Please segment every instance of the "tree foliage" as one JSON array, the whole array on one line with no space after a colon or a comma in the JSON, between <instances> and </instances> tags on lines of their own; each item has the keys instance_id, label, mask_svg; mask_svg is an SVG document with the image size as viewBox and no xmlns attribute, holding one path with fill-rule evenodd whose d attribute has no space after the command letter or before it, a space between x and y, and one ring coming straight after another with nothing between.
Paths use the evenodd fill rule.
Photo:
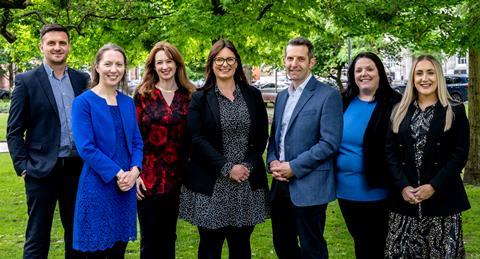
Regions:
<instances>
[{"instance_id":1,"label":"tree foliage","mask_svg":"<svg viewBox=\"0 0 480 259\"><path fill-rule=\"evenodd\" d=\"M316 73L336 78L340 86L340 72L347 62L347 39L352 40L353 54L362 50L370 50L395 59L401 48L412 49L414 53L423 51L450 54L469 52L470 65L469 116L472 127L470 160L466 170L466 180L480 184L480 115L478 111L480 104L480 69L478 65L480 58L480 2L476 0L367 0L363 1L349 0L244 0L91 0L0 0L0 28L2 53L21 70L29 69L41 56L38 49L38 32L42 24L56 22L70 29L73 49L68 62L74 66L88 68L97 49L106 42L114 42L125 48L131 64L141 64L154 43L161 40L166 40L176 45L184 55L186 63L193 74L200 74L212 42L220 38L227 38L233 41L239 50L244 63L255 65L267 64L279 67L285 43L291 38L297 36L307 36L314 42L318 64L315 69Z\"/></svg>"},{"instance_id":2,"label":"tree foliage","mask_svg":"<svg viewBox=\"0 0 480 259\"><path fill-rule=\"evenodd\" d=\"M416 51L433 52L441 52L447 54L452 54L469 52L469 101L468 108L471 127L469 160L465 169L465 181L474 184L480 184L480 115L479 111L480 103L480 3L476 0L438 0L434 1L424 0L415 1L399 0L385 0L352 1L330 0L321 2L320 8L326 11L337 27L349 29L349 36L381 35L385 37L391 37L403 47Z\"/></svg>"}]
</instances>

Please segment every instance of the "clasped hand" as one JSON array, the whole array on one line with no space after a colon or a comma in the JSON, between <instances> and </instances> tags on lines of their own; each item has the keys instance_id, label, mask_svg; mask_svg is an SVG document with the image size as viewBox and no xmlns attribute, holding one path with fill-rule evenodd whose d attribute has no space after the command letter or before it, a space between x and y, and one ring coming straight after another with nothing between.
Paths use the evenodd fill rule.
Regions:
<instances>
[{"instance_id":1,"label":"clasped hand","mask_svg":"<svg viewBox=\"0 0 480 259\"><path fill-rule=\"evenodd\" d=\"M126 171L120 170L121 171L117 173L117 184L121 191L129 191L135 184L136 180L140 173L137 167L133 167L130 171Z\"/></svg>"},{"instance_id":2,"label":"clasped hand","mask_svg":"<svg viewBox=\"0 0 480 259\"><path fill-rule=\"evenodd\" d=\"M281 162L277 160L273 160L275 161L270 162L270 170L272 173L272 175L276 180L281 181L289 182L289 178L290 178L294 176L290 166L289 162Z\"/></svg>"},{"instance_id":3,"label":"clasped hand","mask_svg":"<svg viewBox=\"0 0 480 259\"><path fill-rule=\"evenodd\" d=\"M237 164L233 166L230 172L230 179L231 179L239 183L248 180L248 179L250 175L250 171L245 165L241 164Z\"/></svg>"},{"instance_id":4,"label":"clasped hand","mask_svg":"<svg viewBox=\"0 0 480 259\"><path fill-rule=\"evenodd\" d=\"M434 188L429 184L425 184L415 188L414 187L410 186L405 187L402 191L402 196L405 201L411 204L416 204L420 203L425 200L429 199L435 192Z\"/></svg>"}]
</instances>

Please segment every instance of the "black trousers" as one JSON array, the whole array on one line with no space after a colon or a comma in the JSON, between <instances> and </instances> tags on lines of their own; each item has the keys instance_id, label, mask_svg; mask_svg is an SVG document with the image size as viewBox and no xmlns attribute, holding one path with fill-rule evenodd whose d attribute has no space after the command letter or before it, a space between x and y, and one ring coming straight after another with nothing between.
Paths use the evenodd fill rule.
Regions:
<instances>
[{"instance_id":1,"label":"black trousers","mask_svg":"<svg viewBox=\"0 0 480 259\"><path fill-rule=\"evenodd\" d=\"M157 196L145 198L137 203L137 210L139 219L141 236L140 245L140 258L145 259L175 259L175 254L176 228L179 209L179 200L178 196L158 197Z\"/></svg>"},{"instance_id":2,"label":"black trousers","mask_svg":"<svg viewBox=\"0 0 480 259\"><path fill-rule=\"evenodd\" d=\"M50 235L55 208L58 200L61 221L64 229L65 253L65 258L80 258L79 253L72 249L72 242L74 209L79 177L83 163L80 157L74 158L58 158L57 162L51 173L43 178L35 178L27 174L25 177L25 183L28 211L28 220L26 232L26 238L24 246L24 258L47 258L50 245Z\"/></svg>"},{"instance_id":3,"label":"black trousers","mask_svg":"<svg viewBox=\"0 0 480 259\"><path fill-rule=\"evenodd\" d=\"M81 254L81 258L86 259L123 259L126 251L127 243L125 242L116 242L113 247L109 248L105 250L93 252L85 252Z\"/></svg>"},{"instance_id":4,"label":"black trousers","mask_svg":"<svg viewBox=\"0 0 480 259\"><path fill-rule=\"evenodd\" d=\"M367 202L362 202L338 199L341 211L345 220L348 229L354 241L355 247L355 254L357 259L380 259L384 258L384 249L386 240L387 232L388 214L386 200Z\"/></svg>"},{"instance_id":5,"label":"black trousers","mask_svg":"<svg viewBox=\"0 0 480 259\"><path fill-rule=\"evenodd\" d=\"M289 196L283 195L276 195L272 203L272 209L271 213L273 240L275 250L279 259L314 258L328 258L328 252L326 240L323 237L325 225L327 204L313 206L299 207L292 204Z\"/></svg>"},{"instance_id":6,"label":"black trousers","mask_svg":"<svg viewBox=\"0 0 480 259\"><path fill-rule=\"evenodd\" d=\"M227 227L219 229L210 229L198 227L198 229L200 236L200 242L198 252L198 259L220 259L224 241L226 238L229 250L229 259L251 259L251 254L250 237L254 229L254 226L249 226L247 227Z\"/></svg>"}]
</instances>

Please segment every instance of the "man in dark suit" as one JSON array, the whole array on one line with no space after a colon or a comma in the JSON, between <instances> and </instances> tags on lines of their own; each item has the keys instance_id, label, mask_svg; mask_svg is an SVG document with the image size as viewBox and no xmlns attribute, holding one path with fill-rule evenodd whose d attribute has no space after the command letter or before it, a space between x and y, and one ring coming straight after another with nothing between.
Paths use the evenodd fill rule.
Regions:
<instances>
[{"instance_id":1,"label":"man in dark suit","mask_svg":"<svg viewBox=\"0 0 480 259\"><path fill-rule=\"evenodd\" d=\"M273 176L271 193L272 205L272 211L271 215L274 246L277 254L281 259L304 258L328 258L327 246L323 235L325 224L327 203L335 199L335 187L333 169L333 156L340 144L343 126L342 107L341 99L338 91L317 81L312 75L311 70L315 63L313 46L309 40L304 38L296 38L289 41L286 47L284 61L287 74L292 81L292 85L277 96L267 154L267 163ZM297 236L300 242L298 246Z\"/></svg>"},{"instance_id":2,"label":"man in dark suit","mask_svg":"<svg viewBox=\"0 0 480 259\"><path fill-rule=\"evenodd\" d=\"M58 199L61 220L64 228L65 252L65 258L75 258L79 255L72 249L72 236L75 199L79 176L83 164L77 153L71 131L71 110L73 98L86 89L89 79L88 75L67 67L66 61L70 48L68 31L64 27L54 24L47 24L40 31L40 49L44 57L43 64L33 70L17 75L11 101L7 130L7 142L17 175L21 176L25 181L28 211L29 216L24 247L24 258L47 258L49 249L51 228L56 204Z\"/></svg>"}]
</instances>

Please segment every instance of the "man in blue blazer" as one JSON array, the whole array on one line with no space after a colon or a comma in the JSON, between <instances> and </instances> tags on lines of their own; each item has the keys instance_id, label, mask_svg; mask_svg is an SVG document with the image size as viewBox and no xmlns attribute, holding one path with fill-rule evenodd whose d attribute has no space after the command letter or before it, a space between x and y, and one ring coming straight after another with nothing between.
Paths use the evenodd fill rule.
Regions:
<instances>
[{"instance_id":1,"label":"man in blue blazer","mask_svg":"<svg viewBox=\"0 0 480 259\"><path fill-rule=\"evenodd\" d=\"M47 24L40 30L40 49L44 57L43 64L33 70L17 75L12 96L7 128L7 142L16 173L24 179L26 189L28 212L29 216L24 247L24 258L47 258L50 242L50 233L56 204L58 199L61 220L64 228L65 252L65 258L75 258L79 255L72 249L72 233L75 198L82 161L78 156L72 136L71 129L71 111L73 98L85 90L89 80L88 74L82 73L67 67L66 60L70 49L68 32L64 27L54 24Z\"/></svg>"},{"instance_id":2,"label":"man in blue blazer","mask_svg":"<svg viewBox=\"0 0 480 259\"><path fill-rule=\"evenodd\" d=\"M342 133L343 123L341 98L338 91L316 80L312 75L311 70L315 63L313 46L309 40L304 38L294 38L288 42L285 51L284 63L288 75L292 82L291 86L278 94L275 105L274 117L268 147L267 162L273 177L271 193L272 207L272 226L274 247L279 258L328 258L327 245L323 235L325 224L327 203L335 199L335 188L333 166L333 156L340 144ZM297 236L300 242L298 246Z\"/></svg>"}]
</instances>

